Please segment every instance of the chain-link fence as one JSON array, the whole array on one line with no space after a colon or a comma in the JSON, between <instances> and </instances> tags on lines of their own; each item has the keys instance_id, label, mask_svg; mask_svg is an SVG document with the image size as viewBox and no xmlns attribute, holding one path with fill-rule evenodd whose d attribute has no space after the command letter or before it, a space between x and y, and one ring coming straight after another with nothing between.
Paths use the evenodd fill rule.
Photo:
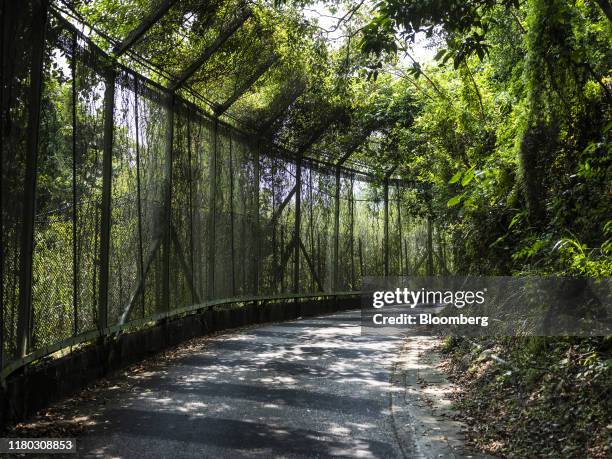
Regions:
<instances>
[{"instance_id":1,"label":"chain-link fence","mask_svg":"<svg viewBox=\"0 0 612 459\"><path fill-rule=\"evenodd\" d=\"M54 348L68 339L116 325L216 299L269 295L359 290L361 276L423 274L434 269L430 258L436 255L436 270L445 264L442 244L434 240L431 223L410 220L401 180L379 181L338 165L328 166L309 157L307 151L295 156L257 136L248 135L208 115L187 99L116 63L69 23L51 11L44 21L37 12L4 1L5 39L2 50L2 189L1 332L2 368L36 351ZM43 39L40 73L36 74L37 43ZM434 244L440 249L432 256Z\"/></svg>"}]
</instances>

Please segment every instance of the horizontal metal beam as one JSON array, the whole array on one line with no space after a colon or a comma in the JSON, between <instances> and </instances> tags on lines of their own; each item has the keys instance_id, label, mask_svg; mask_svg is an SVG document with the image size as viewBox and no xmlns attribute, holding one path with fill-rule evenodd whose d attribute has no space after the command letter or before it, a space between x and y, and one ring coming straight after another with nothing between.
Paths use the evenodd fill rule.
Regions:
<instances>
[{"instance_id":1,"label":"horizontal metal beam","mask_svg":"<svg viewBox=\"0 0 612 459\"><path fill-rule=\"evenodd\" d=\"M223 103L215 107L215 112L217 116L221 116L224 113L247 91L270 69L279 58L276 54L274 54L256 69L252 76L236 89L232 95Z\"/></svg>"},{"instance_id":2,"label":"horizontal metal beam","mask_svg":"<svg viewBox=\"0 0 612 459\"><path fill-rule=\"evenodd\" d=\"M132 30L121 43L120 43L114 47L113 52L117 58L126 52L154 25L163 17L176 2L178 0L163 0L156 9L148 14L137 27Z\"/></svg>"},{"instance_id":3,"label":"horizontal metal beam","mask_svg":"<svg viewBox=\"0 0 612 459\"><path fill-rule=\"evenodd\" d=\"M177 80L169 86L170 90L175 91L184 85L187 80L207 61L216 53L219 49L252 15L252 10L246 9L239 12L238 16L233 19L219 34L212 44L205 48L201 55L181 73Z\"/></svg>"}]
</instances>

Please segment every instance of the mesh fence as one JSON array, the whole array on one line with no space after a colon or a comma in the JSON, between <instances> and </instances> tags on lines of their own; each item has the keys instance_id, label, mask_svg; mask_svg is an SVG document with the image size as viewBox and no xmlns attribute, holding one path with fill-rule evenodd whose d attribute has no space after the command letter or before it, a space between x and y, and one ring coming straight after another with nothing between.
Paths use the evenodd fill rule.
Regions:
<instances>
[{"instance_id":1,"label":"mesh fence","mask_svg":"<svg viewBox=\"0 0 612 459\"><path fill-rule=\"evenodd\" d=\"M28 103L31 86L31 37L18 31L25 30L32 12L4 3L14 21L4 30L13 47L2 47L3 69L12 71L2 75L2 241L1 343L3 367L25 353L19 350L19 326L27 338L26 354L107 325L112 326L210 300L265 295L359 290L362 276L385 275L385 240L388 247L388 275L425 274L435 246L435 270L448 269L442 236L425 220L412 219L402 186L394 182L389 188L386 208L383 186L364 174L323 166L312 159L291 157L260 139L248 136L206 115L188 100L182 99L136 73L115 63L67 23L52 15L48 19L43 57L42 88L36 169L35 204L32 241L23 235L28 216L24 210L27 138L33 132L27 117L36 107ZM30 297L19 293L24 281L24 248L33 247ZM110 191L108 254L104 254L104 186ZM108 114L112 113L112 129L105 131ZM104 165L110 163L110 180L105 179ZM108 282L107 300L99 289ZM104 280L104 263L108 264L108 279ZM385 233L385 214L388 214L388 237Z\"/></svg>"}]
</instances>

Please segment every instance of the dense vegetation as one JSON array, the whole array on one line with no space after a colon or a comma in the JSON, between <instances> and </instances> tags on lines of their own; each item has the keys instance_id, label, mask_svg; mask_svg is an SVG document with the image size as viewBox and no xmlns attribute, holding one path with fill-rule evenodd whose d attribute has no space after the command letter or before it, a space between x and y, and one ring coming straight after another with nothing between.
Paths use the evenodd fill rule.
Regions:
<instances>
[{"instance_id":1,"label":"dense vegetation","mask_svg":"<svg viewBox=\"0 0 612 459\"><path fill-rule=\"evenodd\" d=\"M434 186L432 210L447 226L452 236L457 272L489 275L564 274L603 277L612 275L612 171L610 103L612 99L610 3L604 2L550 0L508 1L382 1L377 5L375 18L365 27L361 50L379 57L371 71L383 68L386 56L399 54L418 32L442 36L436 65L424 68L416 63L408 70L418 112L413 125L399 131L400 151L411 172ZM605 457L609 452L610 437L611 343L609 337L594 339L544 338L483 340L484 348L475 348L466 340L449 340L447 346L456 375L467 391L458 403L473 428L471 441L492 453L523 456L542 455L554 457ZM498 365L482 357L492 351L501 354L511 368Z\"/></svg>"},{"instance_id":2,"label":"dense vegetation","mask_svg":"<svg viewBox=\"0 0 612 459\"><path fill-rule=\"evenodd\" d=\"M378 15L366 27L361 49L383 56L385 51L401 52L403 40L410 41L416 32L441 34L443 42L436 56L440 65L423 68L416 63L408 70L420 89L405 88L415 94L419 113L414 124L399 133L403 161L413 166L411 172L434 185L435 211L442 221L447 221L454 236L459 272L476 272L490 275L534 271L539 273L560 272L601 276L610 276L610 240L611 231L610 160L610 22L594 2L539 1L409 2L382 2L377 8Z\"/></svg>"},{"instance_id":3,"label":"dense vegetation","mask_svg":"<svg viewBox=\"0 0 612 459\"><path fill-rule=\"evenodd\" d=\"M234 22L240 26L188 78L175 94L228 123L257 136L266 148L281 148L333 164L350 152L346 165L374 173L380 182L361 187L343 177L341 219L343 288L358 288L360 274L382 274L381 179L392 174L413 185L397 192L398 206L391 209L393 255L391 271L398 274L577 275L602 278L612 275L612 119L612 18L608 0L381 0L377 2L289 0L274 2L211 1L190 0L176 3L126 54L117 55L117 46L157 1L69 0L52 3L77 23L94 25L88 37L115 60L166 87L177 84L188 63L196 62ZM57 50L66 39L55 15L49 22L45 55L40 161L38 167L36 257L34 294L35 330L42 345L95 326L98 227L101 174L104 60L84 51L75 61ZM611 339L548 338L493 339L480 343L510 361L511 371L468 361L474 350L466 340L450 340L447 347L455 368L467 371L465 409L482 418L489 413L508 414L505 432L477 431L474 443L493 452L526 455L530 446L540 454L580 456L585 447L594 456L607 454L602 446L610 439ZM157 230L156 205L163 200L164 115L158 95L142 101L139 135L133 119L134 89L124 89L117 99L113 199L127 204L113 208L115 247L117 258L117 312L131 292L143 263L137 266L136 219L134 150L142 147L143 195L153 203L145 209L145 248ZM256 182L251 147L224 133L219 142L226 153L219 166L220 214L231 215L231 252L235 238L244 259L218 262L220 277L235 277L222 294L252 294L253 276L236 274L255 259L255 242L250 236L255 195L263 218L271 218L291 187L293 170L262 161L262 184ZM176 116L173 165L177 187L171 206L179 237L186 245L189 237L184 209L194 193L202 193L201 209L209 204L204 185L193 191L185 179L206 183L211 125ZM305 246L316 266L302 265L302 290L316 289L314 270L330 289L333 174L309 172L310 194L304 194ZM28 21L24 12L16 50L25 56L12 70L13 93L3 101L3 112L13 111L13 130L3 139L14 155L4 169L8 191L19 193L25 141ZM288 290L289 271L275 278L278 261L284 256L295 219L289 204L261 259L270 274L262 283L271 292ZM2 210L7 224L3 244L17 246L20 209L4 192ZM529 444L515 441L534 423L551 423L551 439L566 437L570 448L552 447L550 438L529 438ZM5 337L14 335L17 286L13 280L3 293ZM157 258L142 304L160 304L161 259ZM78 240L79 298L75 299L73 272L65 263L73 240ZM184 276L173 278L175 306L192 303ZM433 222L434 253L426 270L424 219ZM334 15L329 26L303 17L312 8ZM18 251L6 250L3 273L17 272ZM419 62L414 43L435 49L432 62ZM79 229L70 226L72 198L78 206ZM41 330L36 329L51 306L59 311ZM597 433L591 437L567 432L575 425ZM185 159L192 149L203 152L200 164ZM89 312L77 314L78 301L89 304ZM78 122L79 138L73 145L73 121ZM477 393L505 395L479 399ZM78 172L71 160L78 150Z\"/></svg>"}]
</instances>

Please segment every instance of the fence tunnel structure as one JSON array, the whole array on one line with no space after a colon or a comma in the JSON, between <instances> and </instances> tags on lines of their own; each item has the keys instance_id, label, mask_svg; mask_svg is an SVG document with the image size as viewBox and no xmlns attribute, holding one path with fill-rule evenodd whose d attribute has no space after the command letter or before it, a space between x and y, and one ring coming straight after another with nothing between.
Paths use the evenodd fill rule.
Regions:
<instances>
[{"instance_id":1,"label":"fence tunnel structure","mask_svg":"<svg viewBox=\"0 0 612 459\"><path fill-rule=\"evenodd\" d=\"M36 0L22 3L4 0L2 7L1 248L1 356L3 380L21 367L60 350L164 317L203 307L262 298L309 297L359 291L362 276L425 275L448 270L452 256L446 253L443 233L427 215L415 216L411 209L413 194L428 192L402 175L393 162L385 169L369 166L357 152L378 140L383 125L353 123L350 106L343 111L317 100L317 84L303 75L270 24L281 20L263 6L231 0L211 2L191 1L121 2L122 27L98 11L93 25L86 19L81 2ZM187 62L179 51L186 49L197 58ZM175 30L168 40L159 31Z\"/></svg>"}]
</instances>

